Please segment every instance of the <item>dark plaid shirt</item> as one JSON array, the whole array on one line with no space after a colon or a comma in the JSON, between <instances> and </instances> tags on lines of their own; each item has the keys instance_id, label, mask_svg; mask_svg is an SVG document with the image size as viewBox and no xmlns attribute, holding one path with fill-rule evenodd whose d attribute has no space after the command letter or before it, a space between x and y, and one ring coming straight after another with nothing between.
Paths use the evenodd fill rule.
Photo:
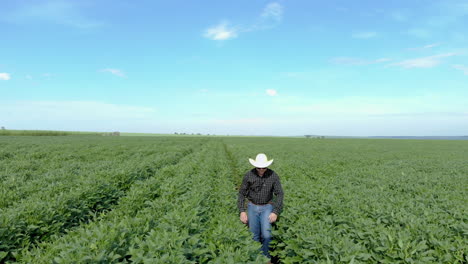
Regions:
<instances>
[{"instance_id":1,"label":"dark plaid shirt","mask_svg":"<svg viewBox=\"0 0 468 264\"><path fill-rule=\"evenodd\" d=\"M272 203L273 205L273 213L278 215L281 213L283 205L283 192L279 177L273 170L267 169L262 177L259 176L255 168L246 173L239 191L238 200L238 206L239 212L246 212L245 197L254 204L261 205ZM273 201L273 193L277 197Z\"/></svg>"}]
</instances>

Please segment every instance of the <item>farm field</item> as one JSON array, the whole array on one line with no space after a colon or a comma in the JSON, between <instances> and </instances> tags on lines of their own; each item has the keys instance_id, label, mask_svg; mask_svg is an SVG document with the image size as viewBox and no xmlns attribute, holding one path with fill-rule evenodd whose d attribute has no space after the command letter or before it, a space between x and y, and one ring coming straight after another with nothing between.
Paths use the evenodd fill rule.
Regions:
<instances>
[{"instance_id":1,"label":"farm field","mask_svg":"<svg viewBox=\"0 0 468 264\"><path fill-rule=\"evenodd\" d=\"M252 167L247 160L262 151L275 160L271 167L279 174L285 194L284 209L273 231L273 253L280 263L467 263L468 256L468 141L368 139L319 139L251 137L186 137L182 136L138 137L107 137L87 135L83 136L0 136L0 263L266 263L245 225L240 222L237 210L237 189L245 172Z\"/></svg>"}]
</instances>

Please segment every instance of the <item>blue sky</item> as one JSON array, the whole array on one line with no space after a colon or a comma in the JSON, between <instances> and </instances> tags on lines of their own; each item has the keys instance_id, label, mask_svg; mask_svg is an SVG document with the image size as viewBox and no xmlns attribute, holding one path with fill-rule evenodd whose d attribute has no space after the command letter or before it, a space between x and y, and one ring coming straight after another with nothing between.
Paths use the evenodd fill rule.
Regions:
<instances>
[{"instance_id":1,"label":"blue sky","mask_svg":"<svg viewBox=\"0 0 468 264\"><path fill-rule=\"evenodd\" d=\"M172 1L3 0L0 4L0 125L12 129L30 129L167 133L193 133L229 135L300 135L304 134L354 136L411 135L468 135L468 4L467 0L361 1L251 1Z\"/></svg>"}]
</instances>

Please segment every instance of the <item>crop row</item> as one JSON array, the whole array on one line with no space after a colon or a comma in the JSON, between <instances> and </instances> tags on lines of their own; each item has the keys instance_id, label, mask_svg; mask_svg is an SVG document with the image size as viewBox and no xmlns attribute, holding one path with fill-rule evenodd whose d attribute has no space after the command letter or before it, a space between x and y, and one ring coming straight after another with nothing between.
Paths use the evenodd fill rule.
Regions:
<instances>
[{"instance_id":1,"label":"crop row","mask_svg":"<svg viewBox=\"0 0 468 264\"><path fill-rule=\"evenodd\" d=\"M124 262L147 263L256 263L262 259L258 246L250 239L250 234L238 221L235 211L235 203L229 200L235 198L234 187L226 167L226 159L219 159L223 154L218 142L213 142L201 150L185 157L177 164L165 167L151 177L132 186L113 211L101 218L97 219L47 243L41 243L34 249L21 252L20 262L49 263L87 262L110 263ZM218 163L209 162L218 159Z\"/></svg>"},{"instance_id":2,"label":"crop row","mask_svg":"<svg viewBox=\"0 0 468 264\"><path fill-rule=\"evenodd\" d=\"M32 194L39 192L46 192L51 188L57 193L71 189L80 184L82 178L93 177L93 175L108 171L129 170L136 166L131 161L136 158L143 160L148 157L152 157L167 152L175 152L179 150L170 141L160 140L149 142L126 142L126 144L106 138L92 138L86 137L87 141L80 138L54 138L59 142L52 141L48 138L42 138L32 141L28 138L22 138L18 143L13 140L2 142L5 138L0 136L0 143L2 147L0 151L0 178L2 182L0 189L0 208L5 208L11 206ZM196 141L186 145L192 147L196 145Z\"/></svg>"},{"instance_id":3,"label":"crop row","mask_svg":"<svg viewBox=\"0 0 468 264\"><path fill-rule=\"evenodd\" d=\"M68 175L69 178L79 177L79 181L66 187L66 178L57 183L51 183L42 191L34 193L17 203L12 207L0 209L0 259L7 260L14 260L17 256L18 251L43 241L48 241L53 235L65 233L72 228L96 218L112 209L121 197L125 196L128 189L136 182L141 181L153 176L159 168L176 163L184 156L190 153L195 145L186 147L170 152L164 152L167 148L148 156L136 163L131 164L124 162L120 164L114 162L112 167L102 170L90 170L91 173L82 175Z\"/></svg>"}]
</instances>

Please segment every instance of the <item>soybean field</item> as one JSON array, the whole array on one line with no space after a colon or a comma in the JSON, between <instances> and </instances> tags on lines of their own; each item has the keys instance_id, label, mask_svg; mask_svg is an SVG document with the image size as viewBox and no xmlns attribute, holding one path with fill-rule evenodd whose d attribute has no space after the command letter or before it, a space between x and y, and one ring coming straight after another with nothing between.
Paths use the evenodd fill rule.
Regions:
<instances>
[{"instance_id":1,"label":"soybean field","mask_svg":"<svg viewBox=\"0 0 468 264\"><path fill-rule=\"evenodd\" d=\"M238 190L245 172L252 168L247 160L262 152L275 160L270 168L279 174L285 195L283 211L273 229L272 254L278 263L468 263L468 141L373 139L322 139L259 137L168 136L146 137L107 137L91 135L70 136L0 136L0 263L267 263L267 259L261 255L260 244L254 241L246 226L240 222L236 205Z\"/></svg>"}]
</instances>

